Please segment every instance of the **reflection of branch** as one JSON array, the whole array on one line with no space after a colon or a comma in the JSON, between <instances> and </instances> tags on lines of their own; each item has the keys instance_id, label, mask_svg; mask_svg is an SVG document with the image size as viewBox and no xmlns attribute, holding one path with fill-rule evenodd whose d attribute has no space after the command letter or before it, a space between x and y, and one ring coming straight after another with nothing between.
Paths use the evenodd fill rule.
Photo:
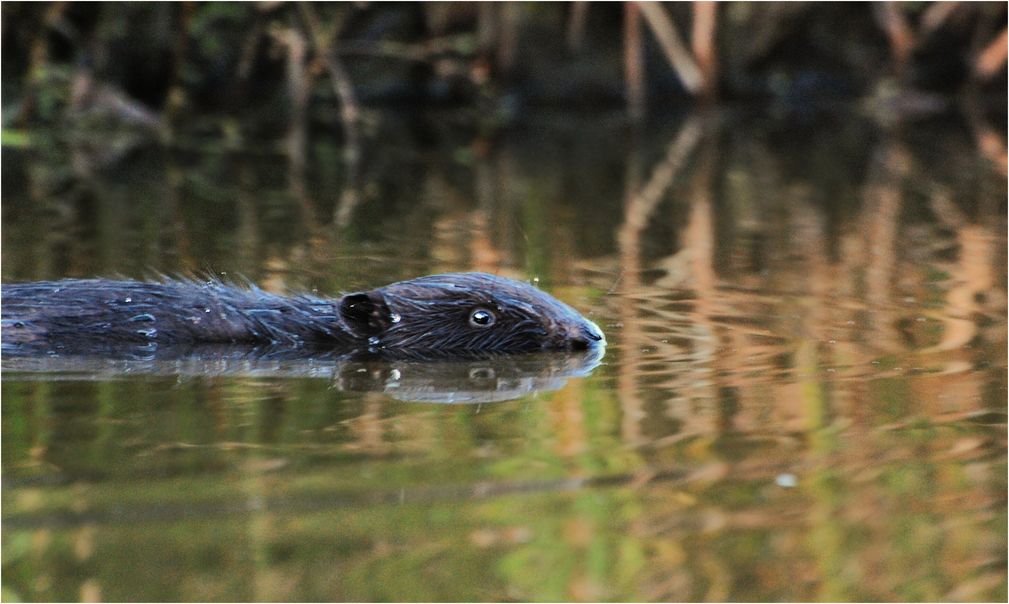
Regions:
<instances>
[{"instance_id":1,"label":"reflection of branch","mask_svg":"<svg viewBox=\"0 0 1009 604\"><path fill-rule=\"evenodd\" d=\"M715 159L715 141L708 139L698 153L697 167L694 171L688 195L690 204L687 222L681 233L684 251L688 257L690 286L694 292L693 309L693 321L697 336L694 342L694 354L707 359L714 359L719 341L715 330L713 303L718 297L715 285L716 277L714 272L715 234L713 200L713 179ZM715 400L718 396L718 387L722 385L719 378L691 380L685 384L684 392L702 399ZM689 430L691 426L704 426L701 430L710 433L710 417L693 416L685 418L684 429Z\"/></svg>"},{"instance_id":2,"label":"reflection of branch","mask_svg":"<svg viewBox=\"0 0 1009 604\"><path fill-rule=\"evenodd\" d=\"M641 421L644 417L643 402L636 389L638 374L637 368L641 362L641 345L645 338L638 317L638 301L631 295L618 305L618 317L624 327L621 336L623 351L621 361L618 365L617 386L617 395L621 411L621 436L624 443L629 445L638 444L641 440ZM618 232L617 237L619 252L618 274L623 278L623 286L626 291L637 291L641 284L641 252L640 235L643 227L631 225L632 208L640 185L640 171L639 166L640 150L635 144L627 156L625 183L625 224ZM625 8L625 16L636 6L630 2Z\"/></svg>"},{"instance_id":3,"label":"reflection of branch","mask_svg":"<svg viewBox=\"0 0 1009 604\"><path fill-rule=\"evenodd\" d=\"M65 22L64 14L68 7L69 2L53 2L46 10L43 18L44 28L39 28L31 41L29 55L28 83L19 108L15 123L26 124L35 114L42 74L46 73L49 62L49 45L50 27L67 35L66 31L56 26L57 23ZM68 36L71 40L78 41L77 36Z\"/></svg>"},{"instance_id":4,"label":"reflection of branch","mask_svg":"<svg viewBox=\"0 0 1009 604\"><path fill-rule=\"evenodd\" d=\"M956 233L959 251L959 266L952 273L955 277L946 297L946 307L943 313L944 331L941 342L921 352L946 351L957 349L968 343L978 332L972 317L974 313L981 310L976 299L977 294L990 291L995 283L990 266L994 255L993 240L984 227L970 224L966 216L952 201L947 191L937 190L932 193L930 201L933 212L945 226Z\"/></svg>"},{"instance_id":5,"label":"reflection of branch","mask_svg":"<svg viewBox=\"0 0 1009 604\"><path fill-rule=\"evenodd\" d=\"M306 60L308 45L303 33L295 28L287 28L273 33L273 38L286 49L287 59L287 74L288 88L291 106L291 118L286 142L289 164L288 172L291 197L298 202L303 222L306 228L313 229L314 223L310 202L305 181L305 169L307 160L308 116L311 89L314 78L312 72L306 68Z\"/></svg>"},{"instance_id":6,"label":"reflection of branch","mask_svg":"<svg viewBox=\"0 0 1009 604\"><path fill-rule=\"evenodd\" d=\"M696 292L695 311L698 321L711 330L712 301L716 298L714 266L715 241L712 195L712 174L713 154L711 144L704 146L689 194L690 206L687 223L682 232L683 247L689 256L689 271L691 287Z\"/></svg>"},{"instance_id":7,"label":"reflection of branch","mask_svg":"<svg viewBox=\"0 0 1009 604\"><path fill-rule=\"evenodd\" d=\"M683 126L675 139L669 145L666 156L655 168L647 184L629 198L625 214L625 221L619 232L620 239L634 237L644 229L652 213L673 181L675 176L680 172L699 141L702 131L698 118L691 117Z\"/></svg>"},{"instance_id":8,"label":"reflection of branch","mask_svg":"<svg viewBox=\"0 0 1009 604\"><path fill-rule=\"evenodd\" d=\"M637 166L633 156L629 158L624 223L619 229L617 238L620 252L620 270L624 280L623 287L626 291L636 291L641 286L641 235L656 207L698 143L702 131L697 118L690 118L670 144L666 156L653 171L650 179L644 187L639 187ZM623 416L621 432L625 444L637 444L641 439L641 420L644 416L643 404L635 388L641 361L641 350L646 337L637 314L637 302L633 296L628 296L619 306L619 315L624 327L621 344L623 355L617 380L617 389Z\"/></svg>"},{"instance_id":9,"label":"reflection of branch","mask_svg":"<svg viewBox=\"0 0 1009 604\"><path fill-rule=\"evenodd\" d=\"M793 406L789 414L799 422L798 429L812 431L824 428L829 424L834 406L850 400L846 393L834 397L828 396L831 378L821 371L823 367L833 365L839 349L821 344L830 341L831 317L831 297L836 293L835 286L839 281L826 254L827 231L823 214L815 210L801 192L792 190L788 194L792 199L794 214L791 238L805 260L804 272L808 285L808 294L815 303L796 313L803 337L797 344L794 355L795 383L788 385L794 388L795 395L789 399Z\"/></svg>"},{"instance_id":10,"label":"reflection of branch","mask_svg":"<svg viewBox=\"0 0 1009 604\"><path fill-rule=\"evenodd\" d=\"M872 341L884 350L892 350L900 347L900 339L893 326L891 306L892 286L895 274L900 211L903 205L902 193L899 184L908 174L908 153L899 144L891 142L877 151L864 194L865 202L863 234L867 253L865 271L866 298L872 311L867 317L879 319L879 325L875 327L876 334Z\"/></svg>"},{"instance_id":11,"label":"reflection of branch","mask_svg":"<svg viewBox=\"0 0 1009 604\"><path fill-rule=\"evenodd\" d=\"M392 450L392 446L385 436L387 422L382 416L384 396L375 392L366 392L363 397L364 408L358 416L347 422L347 428L354 439L345 445L346 449L354 452L375 455L387 454Z\"/></svg>"},{"instance_id":12,"label":"reflection of branch","mask_svg":"<svg viewBox=\"0 0 1009 604\"><path fill-rule=\"evenodd\" d=\"M317 15L309 3L303 2L298 4L310 33L315 52L327 70L335 92L340 101L340 115L346 138L345 160L347 167L347 182L337 206L335 220L338 225L343 226L348 222L354 208L360 200L357 188L358 171L360 159L359 109L351 82L342 64L330 47L336 42L345 17L338 20L329 40L324 38Z\"/></svg>"},{"instance_id":13,"label":"reflection of branch","mask_svg":"<svg viewBox=\"0 0 1009 604\"><path fill-rule=\"evenodd\" d=\"M310 93L310 76L305 68L305 60L307 52L307 43L300 31L293 28L285 30L282 39L287 51L287 70L288 88L291 100L291 121L287 144L292 172L303 173L306 161L307 127L307 115Z\"/></svg>"}]
</instances>

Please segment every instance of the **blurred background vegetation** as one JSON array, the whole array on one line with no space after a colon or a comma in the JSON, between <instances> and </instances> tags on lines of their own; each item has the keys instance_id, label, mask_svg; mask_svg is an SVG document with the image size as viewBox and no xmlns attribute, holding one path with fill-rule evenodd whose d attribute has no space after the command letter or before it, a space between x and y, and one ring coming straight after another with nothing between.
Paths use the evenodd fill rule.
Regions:
<instances>
[{"instance_id":1,"label":"blurred background vegetation","mask_svg":"<svg viewBox=\"0 0 1009 604\"><path fill-rule=\"evenodd\" d=\"M219 137L235 146L250 138L287 141L291 155L303 154L305 132L318 128L341 132L352 152L376 133L374 108L414 111L432 107L456 109L464 125L490 130L513 123L537 108L625 109L631 120L717 101L757 103L796 117L856 101L875 114L898 117L940 113L968 105L1004 130L1006 95L1006 4L1001 2L761 3L366 3L160 3L3 3L3 123L6 144L18 144L27 129L40 125L127 126L170 139L192 135Z\"/></svg>"}]
</instances>

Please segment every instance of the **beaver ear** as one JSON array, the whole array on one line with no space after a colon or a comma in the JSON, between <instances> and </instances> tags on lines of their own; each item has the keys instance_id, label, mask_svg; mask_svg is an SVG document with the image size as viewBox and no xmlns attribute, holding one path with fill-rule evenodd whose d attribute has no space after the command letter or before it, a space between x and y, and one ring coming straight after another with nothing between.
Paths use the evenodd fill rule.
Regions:
<instances>
[{"instance_id":1,"label":"beaver ear","mask_svg":"<svg viewBox=\"0 0 1009 604\"><path fill-rule=\"evenodd\" d=\"M388 328L392 322L391 318L392 314L382 295L375 291L346 294L341 300L339 306L340 314L350 330L355 336L364 338L376 335Z\"/></svg>"}]
</instances>

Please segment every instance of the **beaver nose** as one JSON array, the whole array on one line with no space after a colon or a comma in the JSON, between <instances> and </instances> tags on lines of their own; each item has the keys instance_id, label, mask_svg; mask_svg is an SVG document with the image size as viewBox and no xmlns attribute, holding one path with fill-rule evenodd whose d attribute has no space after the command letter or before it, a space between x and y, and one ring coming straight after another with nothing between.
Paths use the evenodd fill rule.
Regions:
<instances>
[{"instance_id":1,"label":"beaver nose","mask_svg":"<svg viewBox=\"0 0 1009 604\"><path fill-rule=\"evenodd\" d=\"M605 346L605 338L600 328L593 322L587 320L577 328L571 339L571 346L573 350L586 350L594 345Z\"/></svg>"}]
</instances>

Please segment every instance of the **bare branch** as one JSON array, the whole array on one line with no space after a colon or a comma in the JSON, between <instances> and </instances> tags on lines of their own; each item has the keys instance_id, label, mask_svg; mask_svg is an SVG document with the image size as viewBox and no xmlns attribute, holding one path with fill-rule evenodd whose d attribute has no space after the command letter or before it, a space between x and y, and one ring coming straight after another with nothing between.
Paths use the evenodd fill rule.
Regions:
<instances>
[{"instance_id":1,"label":"bare branch","mask_svg":"<svg viewBox=\"0 0 1009 604\"><path fill-rule=\"evenodd\" d=\"M976 58L974 62L973 70L976 77L982 80L987 80L992 78L1006 65L1007 57L1007 51L1009 51L1009 32L1005 28Z\"/></svg>"},{"instance_id":2,"label":"bare branch","mask_svg":"<svg viewBox=\"0 0 1009 604\"><path fill-rule=\"evenodd\" d=\"M322 33L318 18L310 3L300 2L299 7L305 22L308 27L315 52L326 68L337 96L340 100L341 106L341 118L348 138L348 142L355 150L358 139L358 131L359 109L353 87L346 72L343 67L342 63L330 49L331 43L335 41L338 36L341 23L334 29L331 40L326 40Z\"/></svg>"},{"instance_id":3,"label":"bare branch","mask_svg":"<svg viewBox=\"0 0 1009 604\"><path fill-rule=\"evenodd\" d=\"M569 49L573 52L580 50L584 41L588 8L588 2L585 0L575 0L570 4L571 11L569 16L567 36L567 44Z\"/></svg>"},{"instance_id":4,"label":"bare branch","mask_svg":"<svg viewBox=\"0 0 1009 604\"><path fill-rule=\"evenodd\" d=\"M641 25L641 15L638 3L631 2L624 5L624 60L626 93L628 106L628 112L631 118L637 120L643 118L645 111L644 64L642 48Z\"/></svg>"},{"instance_id":5,"label":"bare branch","mask_svg":"<svg viewBox=\"0 0 1009 604\"><path fill-rule=\"evenodd\" d=\"M703 92L706 97L714 97L717 81L717 61L715 41L718 8L717 3L709 0L701 0L693 4L693 18L691 40L692 49L703 78Z\"/></svg>"},{"instance_id":6,"label":"bare branch","mask_svg":"<svg viewBox=\"0 0 1009 604\"><path fill-rule=\"evenodd\" d=\"M671 18L658 2L639 2L636 3L663 50L668 61L684 86L692 94L697 94L703 88L703 77L694 59L690 54L678 33Z\"/></svg>"},{"instance_id":7,"label":"bare branch","mask_svg":"<svg viewBox=\"0 0 1009 604\"><path fill-rule=\"evenodd\" d=\"M942 27L948 19L960 6L961 2L944 0L930 4L922 16L919 26L920 33L924 36L930 35Z\"/></svg>"}]
</instances>

